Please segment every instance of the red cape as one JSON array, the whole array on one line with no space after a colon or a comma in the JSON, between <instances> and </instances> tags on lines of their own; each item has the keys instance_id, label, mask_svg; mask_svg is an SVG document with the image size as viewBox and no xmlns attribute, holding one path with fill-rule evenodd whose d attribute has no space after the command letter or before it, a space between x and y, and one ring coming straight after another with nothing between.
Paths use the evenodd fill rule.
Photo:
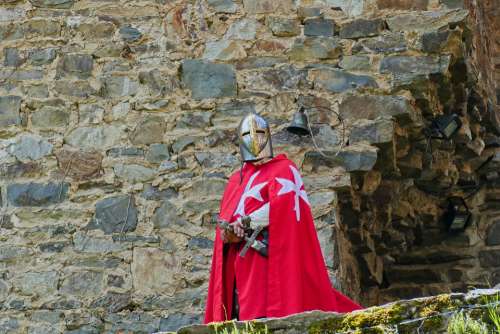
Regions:
<instances>
[{"instance_id":1,"label":"red cape","mask_svg":"<svg viewBox=\"0 0 500 334\"><path fill-rule=\"evenodd\" d=\"M237 266L237 251L224 251L224 246L218 228L216 232L205 315L205 323L230 319L233 286L227 282L233 282L235 276L249 286L261 287L253 291L238 288L240 304L240 320L248 320L256 316L252 312L253 307L258 308L264 303L265 314L258 314L265 317L279 317L312 310L334 311L343 313L362 308L347 297L332 288L328 275L315 228L311 211L297 167L284 155L279 155L261 166L245 163L242 172L243 178L240 183L240 173L236 172L230 178L221 203L220 218L232 222L239 216L236 212L241 197L248 189L247 185L265 185L258 191L262 198L244 197L245 214L249 214L268 202L270 206L269 213L269 259L263 258L253 250L249 251L245 258L246 264ZM235 272L235 268L239 270L246 271L245 275ZM240 249L235 244L231 244L232 250ZM252 275L247 275L248 270L253 270ZM258 278L265 274L264 280ZM296 188L292 189L294 183Z\"/></svg>"}]
</instances>

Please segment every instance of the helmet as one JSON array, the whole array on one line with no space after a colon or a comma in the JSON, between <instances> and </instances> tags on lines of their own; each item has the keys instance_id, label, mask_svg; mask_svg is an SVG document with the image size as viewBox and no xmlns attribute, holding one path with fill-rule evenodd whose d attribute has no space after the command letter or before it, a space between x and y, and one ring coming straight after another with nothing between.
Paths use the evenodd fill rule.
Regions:
<instances>
[{"instance_id":1,"label":"helmet","mask_svg":"<svg viewBox=\"0 0 500 334\"><path fill-rule=\"evenodd\" d=\"M242 120L239 126L240 154L241 154L242 161L246 162L251 161L257 161L267 157L271 158L273 157L273 153L271 141L271 135L268 123L264 118L254 113L248 113Z\"/></svg>"}]
</instances>

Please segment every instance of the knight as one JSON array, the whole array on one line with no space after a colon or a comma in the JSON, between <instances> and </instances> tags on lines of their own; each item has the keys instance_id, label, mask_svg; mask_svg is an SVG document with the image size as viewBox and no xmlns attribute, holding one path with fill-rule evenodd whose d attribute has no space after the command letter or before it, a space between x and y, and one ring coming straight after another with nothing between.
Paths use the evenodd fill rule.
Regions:
<instances>
[{"instance_id":1,"label":"knight","mask_svg":"<svg viewBox=\"0 0 500 334\"><path fill-rule=\"evenodd\" d=\"M264 118L251 112L241 120L238 131L242 168L230 176L220 205L219 222L216 232L205 314L205 323L224 321L232 319L245 320L272 317L280 317L311 310L333 311L343 313L359 309L362 307L335 289L331 285L315 229L310 205L302 178L296 165L283 154L274 156L269 125Z\"/></svg>"}]
</instances>

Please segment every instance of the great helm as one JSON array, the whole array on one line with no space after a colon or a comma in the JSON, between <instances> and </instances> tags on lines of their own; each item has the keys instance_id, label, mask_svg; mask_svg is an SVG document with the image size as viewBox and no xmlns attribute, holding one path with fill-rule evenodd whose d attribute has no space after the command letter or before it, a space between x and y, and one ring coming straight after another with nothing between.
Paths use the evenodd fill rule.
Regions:
<instances>
[{"instance_id":1,"label":"great helm","mask_svg":"<svg viewBox=\"0 0 500 334\"><path fill-rule=\"evenodd\" d=\"M271 139L271 135L268 123L264 118L254 113L248 113L242 120L239 126L239 131L240 151L241 157L243 162L257 161L267 157L272 158L273 154Z\"/></svg>"}]
</instances>

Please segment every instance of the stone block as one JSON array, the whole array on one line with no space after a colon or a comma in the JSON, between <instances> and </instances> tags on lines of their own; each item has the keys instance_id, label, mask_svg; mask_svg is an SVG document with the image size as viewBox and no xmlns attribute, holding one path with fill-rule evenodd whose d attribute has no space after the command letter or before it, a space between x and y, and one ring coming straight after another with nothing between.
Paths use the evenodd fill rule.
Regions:
<instances>
[{"instance_id":1,"label":"stone block","mask_svg":"<svg viewBox=\"0 0 500 334\"><path fill-rule=\"evenodd\" d=\"M5 316L7 317L3 317L0 321L0 331L4 333L14 333L20 329L20 325L19 320L13 317L11 317Z\"/></svg>"},{"instance_id":2,"label":"stone block","mask_svg":"<svg viewBox=\"0 0 500 334\"><path fill-rule=\"evenodd\" d=\"M105 238L100 238L91 236L86 233L82 232L76 232L73 237L74 248L77 252L88 253L93 253L100 254L114 252L119 252L127 249L127 245L124 243L113 242L112 240Z\"/></svg>"},{"instance_id":3,"label":"stone block","mask_svg":"<svg viewBox=\"0 0 500 334\"><path fill-rule=\"evenodd\" d=\"M238 10L238 6L235 0L208 0L208 5L213 8L216 12L221 13L234 13Z\"/></svg>"},{"instance_id":4,"label":"stone block","mask_svg":"<svg viewBox=\"0 0 500 334\"><path fill-rule=\"evenodd\" d=\"M176 123L176 129L191 129L193 128L204 129L210 126L211 122L212 113L207 111L190 111L183 114L179 118Z\"/></svg>"},{"instance_id":5,"label":"stone block","mask_svg":"<svg viewBox=\"0 0 500 334\"><path fill-rule=\"evenodd\" d=\"M304 38L297 38L288 53L291 61L303 61L307 62L325 59L337 59L342 53L342 49L338 39L334 38L320 37L308 37Z\"/></svg>"},{"instance_id":6,"label":"stone block","mask_svg":"<svg viewBox=\"0 0 500 334\"><path fill-rule=\"evenodd\" d=\"M89 296L97 295L103 292L104 283L103 280L103 273L95 271L83 271L79 272L74 272L65 277L61 285L60 290L61 292L69 295L82 296L82 297L91 295Z\"/></svg>"},{"instance_id":7,"label":"stone block","mask_svg":"<svg viewBox=\"0 0 500 334\"><path fill-rule=\"evenodd\" d=\"M266 20L266 24L274 35L280 37L289 37L298 35L301 33L300 24L299 20L295 19L284 18L280 17L268 16Z\"/></svg>"},{"instance_id":8,"label":"stone block","mask_svg":"<svg viewBox=\"0 0 500 334\"><path fill-rule=\"evenodd\" d=\"M32 84L28 84L23 86L22 89L23 94L29 96L33 98L37 98L41 99L48 98L49 96L48 86L46 84L40 83L36 83Z\"/></svg>"},{"instance_id":9,"label":"stone block","mask_svg":"<svg viewBox=\"0 0 500 334\"><path fill-rule=\"evenodd\" d=\"M367 56L362 56L352 55L350 56L344 56L340 62L339 64L340 68L341 68L348 71L369 71L371 67L371 62L369 57Z\"/></svg>"},{"instance_id":10,"label":"stone block","mask_svg":"<svg viewBox=\"0 0 500 334\"><path fill-rule=\"evenodd\" d=\"M186 88L190 89L192 93L192 97L197 100L212 98L230 97L236 95L237 91L236 75L233 66L224 64L218 64L200 61L201 60L184 60L182 64L182 82Z\"/></svg>"},{"instance_id":11,"label":"stone block","mask_svg":"<svg viewBox=\"0 0 500 334\"><path fill-rule=\"evenodd\" d=\"M357 171L370 171L374 166L377 160L377 149L374 147L366 145L361 145L351 145L343 149L338 155L338 160L341 166L343 166L348 172Z\"/></svg>"},{"instance_id":12,"label":"stone block","mask_svg":"<svg viewBox=\"0 0 500 334\"><path fill-rule=\"evenodd\" d=\"M464 0L441 0L438 2L442 5L441 6L447 9L464 9L465 7L465 5Z\"/></svg>"},{"instance_id":13,"label":"stone block","mask_svg":"<svg viewBox=\"0 0 500 334\"><path fill-rule=\"evenodd\" d=\"M139 72L139 79L141 84L145 84L154 92L160 94L164 94L172 92L181 87L180 82L177 76L171 75L166 75L162 73L157 70L151 70L149 71Z\"/></svg>"},{"instance_id":14,"label":"stone block","mask_svg":"<svg viewBox=\"0 0 500 334\"><path fill-rule=\"evenodd\" d=\"M5 41L15 40L23 38L24 34L24 30L22 25L18 23L8 23L6 24L1 24L0 27L0 40Z\"/></svg>"},{"instance_id":15,"label":"stone block","mask_svg":"<svg viewBox=\"0 0 500 334\"><path fill-rule=\"evenodd\" d=\"M31 295L37 295L40 297L45 297L48 295L53 294L57 291L58 285L59 274L54 271L49 271L45 272L27 272L22 274L22 276L14 280L14 285L18 287L22 294Z\"/></svg>"},{"instance_id":16,"label":"stone block","mask_svg":"<svg viewBox=\"0 0 500 334\"><path fill-rule=\"evenodd\" d=\"M117 288L123 287L123 286L125 283L125 281L123 277L122 276L114 275L108 275L107 281L107 285L111 287L119 287Z\"/></svg>"},{"instance_id":17,"label":"stone block","mask_svg":"<svg viewBox=\"0 0 500 334\"><path fill-rule=\"evenodd\" d=\"M219 116L224 117L231 117L240 118L248 113L255 112L255 103L251 101L234 100L234 101L227 102L217 105L215 112L215 117Z\"/></svg>"},{"instance_id":18,"label":"stone block","mask_svg":"<svg viewBox=\"0 0 500 334\"><path fill-rule=\"evenodd\" d=\"M319 17L321 14L321 8L319 7L310 7L302 6L298 8L297 13L300 19L302 20L306 18L315 17Z\"/></svg>"},{"instance_id":19,"label":"stone block","mask_svg":"<svg viewBox=\"0 0 500 334\"><path fill-rule=\"evenodd\" d=\"M133 282L135 288L135 293L141 295L146 295L164 293L170 294L175 292L176 287L178 283L175 278L175 276L179 269L179 263L175 255L155 248L142 248L136 247L133 251L133 255L131 267Z\"/></svg>"},{"instance_id":20,"label":"stone block","mask_svg":"<svg viewBox=\"0 0 500 334\"><path fill-rule=\"evenodd\" d=\"M24 36L25 38L46 37L55 37L60 36L61 30L61 25L59 21L53 20L35 19L31 19L23 24Z\"/></svg>"},{"instance_id":21,"label":"stone block","mask_svg":"<svg viewBox=\"0 0 500 334\"><path fill-rule=\"evenodd\" d=\"M378 144L390 142L394 139L394 125L392 119L378 119L374 121L368 120L360 120L353 124L349 137L349 144L358 142L363 141L367 142L371 144Z\"/></svg>"},{"instance_id":22,"label":"stone block","mask_svg":"<svg viewBox=\"0 0 500 334\"><path fill-rule=\"evenodd\" d=\"M138 41L142 37L142 33L136 28L131 26L124 26L119 29L119 33L122 39L126 42L130 43Z\"/></svg>"},{"instance_id":23,"label":"stone block","mask_svg":"<svg viewBox=\"0 0 500 334\"><path fill-rule=\"evenodd\" d=\"M79 104L78 108L79 124L99 124L103 120L105 111L101 105L97 104Z\"/></svg>"},{"instance_id":24,"label":"stone block","mask_svg":"<svg viewBox=\"0 0 500 334\"><path fill-rule=\"evenodd\" d=\"M440 73L445 73L448 69L450 62L450 57L416 56L389 56L382 59L380 67L380 73L391 73L397 75L405 74L422 75Z\"/></svg>"},{"instance_id":25,"label":"stone block","mask_svg":"<svg viewBox=\"0 0 500 334\"><path fill-rule=\"evenodd\" d=\"M249 14L259 14L274 13L272 14L281 13L286 13L290 12L296 8L295 1L291 0L284 0L280 1L270 0L243 0L244 10Z\"/></svg>"},{"instance_id":26,"label":"stone block","mask_svg":"<svg viewBox=\"0 0 500 334\"><path fill-rule=\"evenodd\" d=\"M234 22L229 28L224 36L224 39L241 40L254 40L256 35L257 28L259 24L255 19L245 18Z\"/></svg>"},{"instance_id":27,"label":"stone block","mask_svg":"<svg viewBox=\"0 0 500 334\"><path fill-rule=\"evenodd\" d=\"M56 241L52 242L48 242L39 244L39 248L41 252L54 253L59 253L63 251L66 247L71 245L72 244L68 241Z\"/></svg>"},{"instance_id":28,"label":"stone block","mask_svg":"<svg viewBox=\"0 0 500 334\"><path fill-rule=\"evenodd\" d=\"M69 185L68 183L37 183L31 182L29 183L12 183L7 186L7 197L10 204L17 207L28 206L35 206L33 207L46 206L52 204L60 203L66 200L68 195Z\"/></svg>"},{"instance_id":29,"label":"stone block","mask_svg":"<svg viewBox=\"0 0 500 334\"><path fill-rule=\"evenodd\" d=\"M44 129L49 129L65 127L69 124L69 114L64 110L60 108L48 106L44 106L31 115L31 122L34 127Z\"/></svg>"},{"instance_id":30,"label":"stone block","mask_svg":"<svg viewBox=\"0 0 500 334\"><path fill-rule=\"evenodd\" d=\"M222 61L229 61L243 59L247 56L246 52L243 46L239 41L231 40L219 40L221 41L207 42L202 58L209 61L219 60Z\"/></svg>"},{"instance_id":31,"label":"stone block","mask_svg":"<svg viewBox=\"0 0 500 334\"><path fill-rule=\"evenodd\" d=\"M102 94L106 97L114 98L121 97L133 96L137 94L139 87L139 83L137 80L129 78L128 76L118 75L114 75L110 76L107 76L102 79L103 87Z\"/></svg>"},{"instance_id":32,"label":"stone block","mask_svg":"<svg viewBox=\"0 0 500 334\"><path fill-rule=\"evenodd\" d=\"M23 177L39 177L42 173L41 167L39 163L32 162L28 162L24 163L24 162L17 161L14 163L0 164L0 177L8 179L12 178Z\"/></svg>"},{"instance_id":33,"label":"stone block","mask_svg":"<svg viewBox=\"0 0 500 334\"><path fill-rule=\"evenodd\" d=\"M155 187L150 184L144 184L144 189L140 195L143 198L147 200L162 200L176 197L178 196L178 192L173 188L160 189L157 187Z\"/></svg>"},{"instance_id":34,"label":"stone block","mask_svg":"<svg viewBox=\"0 0 500 334\"><path fill-rule=\"evenodd\" d=\"M322 69L316 69L310 70L310 75L316 87L324 89L331 92L338 93L351 90L354 90L361 87L370 87L377 88L378 86L374 78L364 75L356 75L345 71L334 69L324 68Z\"/></svg>"},{"instance_id":35,"label":"stone block","mask_svg":"<svg viewBox=\"0 0 500 334\"><path fill-rule=\"evenodd\" d=\"M135 310L131 312L114 313L110 313L106 315L104 320L111 325L109 331L112 333L125 333L129 332L134 333L155 333L159 331L159 326L160 318L140 310Z\"/></svg>"},{"instance_id":36,"label":"stone block","mask_svg":"<svg viewBox=\"0 0 500 334\"><path fill-rule=\"evenodd\" d=\"M408 10L426 10L428 5L429 0L377 0L377 5L379 9L387 9Z\"/></svg>"},{"instance_id":37,"label":"stone block","mask_svg":"<svg viewBox=\"0 0 500 334\"><path fill-rule=\"evenodd\" d=\"M18 67L22 65L26 60L17 48L5 48L4 51L4 66L13 67Z\"/></svg>"},{"instance_id":38,"label":"stone block","mask_svg":"<svg viewBox=\"0 0 500 334\"><path fill-rule=\"evenodd\" d=\"M82 34L85 39L90 40L94 40L98 39L107 38L112 39L115 31L115 24L108 22L95 22L91 23L83 23L74 28L78 32Z\"/></svg>"},{"instance_id":39,"label":"stone block","mask_svg":"<svg viewBox=\"0 0 500 334\"><path fill-rule=\"evenodd\" d=\"M308 82L307 75L307 71L296 67L292 65L285 65L278 68L255 72L254 72L246 78L245 85L248 90L263 91L269 92L270 91L284 91L292 89L307 89L312 85Z\"/></svg>"},{"instance_id":40,"label":"stone block","mask_svg":"<svg viewBox=\"0 0 500 334\"><path fill-rule=\"evenodd\" d=\"M200 237L194 237L189 239L188 244L188 248L192 250L193 249L201 248L202 249L213 249L214 243L213 241L206 238Z\"/></svg>"},{"instance_id":41,"label":"stone block","mask_svg":"<svg viewBox=\"0 0 500 334\"><path fill-rule=\"evenodd\" d=\"M172 145L172 151L175 153L179 153L183 151L188 147L196 143L199 138L194 136L182 136L178 138L177 138Z\"/></svg>"},{"instance_id":42,"label":"stone block","mask_svg":"<svg viewBox=\"0 0 500 334\"><path fill-rule=\"evenodd\" d=\"M57 49L55 48L45 48L43 49L34 49L29 51L28 54L28 61L33 65L37 66L49 64L53 62L56 57L57 53Z\"/></svg>"},{"instance_id":43,"label":"stone block","mask_svg":"<svg viewBox=\"0 0 500 334\"><path fill-rule=\"evenodd\" d=\"M457 43L463 43L460 36L460 32L456 32L449 30L443 30L441 31L435 31L429 32L422 34L422 51L429 53L437 53L442 52L445 47L447 47L450 38L453 34L457 35Z\"/></svg>"},{"instance_id":44,"label":"stone block","mask_svg":"<svg viewBox=\"0 0 500 334\"><path fill-rule=\"evenodd\" d=\"M274 67L276 65L288 63L288 59L285 57L261 56L255 56L253 57L248 57L240 61L236 65L236 69L238 70L253 69L270 67Z\"/></svg>"},{"instance_id":45,"label":"stone block","mask_svg":"<svg viewBox=\"0 0 500 334\"><path fill-rule=\"evenodd\" d=\"M123 157L144 157L145 154L143 149L142 148L134 147L115 147L113 148L112 148L107 151L107 155L114 158Z\"/></svg>"},{"instance_id":46,"label":"stone block","mask_svg":"<svg viewBox=\"0 0 500 334\"><path fill-rule=\"evenodd\" d=\"M29 248L20 246L12 245L4 245L0 246L0 261L9 261L14 260L19 258L23 258L30 255L32 252Z\"/></svg>"},{"instance_id":47,"label":"stone block","mask_svg":"<svg viewBox=\"0 0 500 334\"><path fill-rule=\"evenodd\" d=\"M105 308L108 313L114 313L122 311L130 305L132 301L130 294L126 293L107 292L106 294L100 297L91 303L90 307L94 309L97 308Z\"/></svg>"},{"instance_id":48,"label":"stone block","mask_svg":"<svg viewBox=\"0 0 500 334\"><path fill-rule=\"evenodd\" d=\"M150 162L155 163L159 163L170 158L170 155L168 147L166 144L151 144L149 150L146 154L146 159Z\"/></svg>"},{"instance_id":49,"label":"stone block","mask_svg":"<svg viewBox=\"0 0 500 334\"><path fill-rule=\"evenodd\" d=\"M283 54L288 48L284 43L278 40L257 40L254 45L252 50L253 50L255 54L264 55L269 55L273 56L277 54Z\"/></svg>"},{"instance_id":50,"label":"stone block","mask_svg":"<svg viewBox=\"0 0 500 334\"><path fill-rule=\"evenodd\" d=\"M62 9L68 9L72 7L74 3L74 0L29 0L30 3L35 7L45 8Z\"/></svg>"},{"instance_id":51,"label":"stone block","mask_svg":"<svg viewBox=\"0 0 500 334\"><path fill-rule=\"evenodd\" d=\"M52 324L58 324L63 320L64 314L63 312L59 311L44 310L41 310L33 312L30 319L33 321L38 322L44 322Z\"/></svg>"},{"instance_id":52,"label":"stone block","mask_svg":"<svg viewBox=\"0 0 500 334\"><path fill-rule=\"evenodd\" d=\"M330 37L334 35L335 31L335 23L332 19L317 18L314 18L305 20L304 25L304 35L309 36L317 37L318 36Z\"/></svg>"},{"instance_id":53,"label":"stone block","mask_svg":"<svg viewBox=\"0 0 500 334\"><path fill-rule=\"evenodd\" d=\"M203 319L203 314L192 314L176 313L174 314L170 314L167 318L162 318L160 322L160 326L159 331L177 331L181 327L194 324L201 323Z\"/></svg>"},{"instance_id":54,"label":"stone block","mask_svg":"<svg viewBox=\"0 0 500 334\"><path fill-rule=\"evenodd\" d=\"M90 228L100 229L105 232L105 234L130 232L135 230L137 225L137 217L138 213L134 198L130 195L118 195L103 199L97 202L95 206L95 214L92 222Z\"/></svg>"},{"instance_id":55,"label":"stone block","mask_svg":"<svg viewBox=\"0 0 500 334\"><path fill-rule=\"evenodd\" d=\"M357 16L362 14L364 10L366 0L322 0L320 1L324 2L327 6L335 8L340 8L346 15L351 16Z\"/></svg>"},{"instance_id":56,"label":"stone block","mask_svg":"<svg viewBox=\"0 0 500 334\"><path fill-rule=\"evenodd\" d=\"M87 54L64 54L59 60L57 65L57 69L56 78L58 79L64 77L72 77L80 79L85 79L91 76L93 67L93 59L91 55Z\"/></svg>"},{"instance_id":57,"label":"stone block","mask_svg":"<svg viewBox=\"0 0 500 334\"><path fill-rule=\"evenodd\" d=\"M500 221L495 221L489 229L487 238L486 243L489 246L495 246L500 245Z\"/></svg>"},{"instance_id":58,"label":"stone block","mask_svg":"<svg viewBox=\"0 0 500 334\"><path fill-rule=\"evenodd\" d=\"M384 28L384 21L380 19L369 20L367 19L358 19L343 25L340 29L339 34L340 38L353 39L364 37L378 36L383 30Z\"/></svg>"},{"instance_id":59,"label":"stone block","mask_svg":"<svg viewBox=\"0 0 500 334\"><path fill-rule=\"evenodd\" d=\"M0 126L17 125L21 124L21 119L20 114L21 104L22 98L18 96L9 95L7 96L0 96Z\"/></svg>"},{"instance_id":60,"label":"stone block","mask_svg":"<svg viewBox=\"0 0 500 334\"><path fill-rule=\"evenodd\" d=\"M346 119L366 119L373 120L379 117L395 117L399 119L403 119L407 118L416 119L419 114L411 102L403 96L369 95L350 95L345 97L340 105L340 114Z\"/></svg>"},{"instance_id":61,"label":"stone block","mask_svg":"<svg viewBox=\"0 0 500 334\"><path fill-rule=\"evenodd\" d=\"M90 85L88 81L84 80L71 81L69 80L56 80L55 83L55 92L61 95L84 98L94 95L98 92Z\"/></svg>"},{"instance_id":62,"label":"stone block","mask_svg":"<svg viewBox=\"0 0 500 334\"><path fill-rule=\"evenodd\" d=\"M149 181L155 177L157 173L156 170L141 165L135 164L125 164L119 163L113 167L115 175L119 178L126 180L127 182L134 183Z\"/></svg>"},{"instance_id":63,"label":"stone block","mask_svg":"<svg viewBox=\"0 0 500 334\"><path fill-rule=\"evenodd\" d=\"M9 4L13 4L18 2L21 0L0 0L0 5L4 5L0 10L0 22L14 22L24 20L26 17L27 12L25 7L19 6L9 6Z\"/></svg>"},{"instance_id":64,"label":"stone block","mask_svg":"<svg viewBox=\"0 0 500 334\"><path fill-rule=\"evenodd\" d=\"M407 13L389 17L386 20L388 27L391 31L427 31L438 30L452 24L456 24L463 23L468 15L468 10L453 10L451 11L433 11L423 12Z\"/></svg>"},{"instance_id":65,"label":"stone block","mask_svg":"<svg viewBox=\"0 0 500 334\"><path fill-rule=\"evenodd\" d=\"M228 153L206 152L196 152L195 155L196 159L202 167L207 168L219 168L230 167L234 168L234 167L238 166L239 162L238 158L232 154Z\"/></svg>"},{"instance_id":66,"label":"stone block","mask_svg":"<svg viewBox=\"0 0 500 334\"><path fill-rule=\"evenodd\" d=\"M106 149L118 145L122 134L121 128L113 125L105 125L107 126L87 127L79 127L70 132L65 139L65 142L71 146L83 149L90 150L97 148L102 149Z\"/></svg>"},{"instance_id":67,"label":"stone block","mask_svg":"<svg viewBox=\"0 0 500 334\"><path fill-rule=\"evenodd\" d=\"M155 210L152 220L154 227L159 229L171 226L172 225L185 225L186 221L182 218L180 216L177 212L177 208L169 201L165 200L160 207Z\"/></svg>"},{"instance_id":68,"label":"stone block","mask_svg":"<svg viewBox=\"0 0 500 334\"><path fill-rule=\"evenodd\" d=\"M60 149L56 154L59 168L62 174L79 180L89 179L99 174L102 167L102 160L103 158L100 152L94 151L84 151L80 150Z\"/></svg>"},{"instance_id":69,"label":"stone block","mask_svg":"<svg viewBox=\"0 0 500 334\"><path fill-rule=\"evenodd\" d=\"M130 135L130 141L135 145L145 145L155 143L162 142L166 129L166 123L163 117L157 116L152 116L148 115L137 125Z\"/></svg>"},{"instance_id":70,"label":"stone block","mask_svg":"<svg viewBox=\"0 0 500 334\"><path fill-rule=\"evenodd\" d=\"M485 268L500 267L500 250L485 250L479 252L479 260L481 267Z\"/></svg>"}]
</instances>

